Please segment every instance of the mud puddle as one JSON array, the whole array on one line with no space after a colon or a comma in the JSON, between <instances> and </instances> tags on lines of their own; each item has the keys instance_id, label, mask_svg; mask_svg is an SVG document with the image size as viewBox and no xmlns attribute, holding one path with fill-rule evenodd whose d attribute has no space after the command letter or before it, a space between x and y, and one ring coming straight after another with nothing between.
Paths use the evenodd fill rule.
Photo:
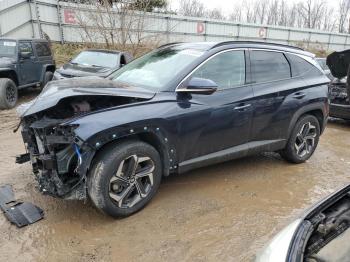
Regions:
<instances>
[{"instance_id":1,"label":"mud puddle","mask_svg":"<svg viewBox=\"0 0 350 262\"><path fill-rule=\"evenodd\" d=\"M45 210L46 216L44 220L22 229L16 229L0 214L0 252L2 260L15 261L216 261L249 261L253 259L256 252L276 233L295 218L302 210L338 188L350 182L350 124L343 121L331 121L322 137L316 153L306 164L292 165L285 162L276 154L263 154L197 170L183 175L174 176L164 179L159 192L154 199L144 210L129 218L121 220L114 220L96 211L89 203L62 201L37 193L29 165L14 165L14 156L25 151L19 133L13 134L11 128L16 122L14 110L0 112L0 184L12 183L18 197L34 202Z\"/></svg>"}]
</instances>

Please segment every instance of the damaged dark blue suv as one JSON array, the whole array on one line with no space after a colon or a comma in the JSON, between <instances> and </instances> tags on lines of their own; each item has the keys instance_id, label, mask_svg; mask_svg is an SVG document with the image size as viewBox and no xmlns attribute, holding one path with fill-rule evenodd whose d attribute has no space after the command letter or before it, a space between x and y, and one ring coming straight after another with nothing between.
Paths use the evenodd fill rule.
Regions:
<instances>
[{"instance_id":1,"label":"damaged dark blue suv","mask_svg":"<svg viewBox=\"0 0 350 262\"><path fill-rule=\"evenodd\" d=\"M266 151L277 151L287 160L294 163L302 163L312 156L327 122L328 112L328 79L311 54L297 48L274 44L250 42L224 42L220 43L182 43L165 45L135 60L114 73L109 79L84 78L54 81L47 85L37 99L21 108L22 136L29 154L20 155L16 162L21 163L30 159L42 192L54 196L67 199L84 199L88 196L99 209L114 217L128 216L144 207L156 193L162 177L174 173L182 173L192 169Z\"/></svg>"}]
</instances>

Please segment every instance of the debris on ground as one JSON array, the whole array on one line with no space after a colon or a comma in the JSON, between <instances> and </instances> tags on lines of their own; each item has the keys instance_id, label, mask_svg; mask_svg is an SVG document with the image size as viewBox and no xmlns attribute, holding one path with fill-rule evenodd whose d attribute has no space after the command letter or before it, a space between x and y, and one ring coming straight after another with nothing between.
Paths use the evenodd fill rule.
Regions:
<instances>
[{"instance_id":1,"label":"debris on ground","mask_svg":"<svg viewBox=\"0 0 350 262\"><path fill-rule=\"evenodd\" d=\"M0 208L4 213L6 217L10 222L14 224L19 228L23 227L27 225L32 224L40 220L44 217L44 213L42 209L29 202L17 202L15 198L14 193L10 185L0 186Z\"/></svg>"}]
</instances>

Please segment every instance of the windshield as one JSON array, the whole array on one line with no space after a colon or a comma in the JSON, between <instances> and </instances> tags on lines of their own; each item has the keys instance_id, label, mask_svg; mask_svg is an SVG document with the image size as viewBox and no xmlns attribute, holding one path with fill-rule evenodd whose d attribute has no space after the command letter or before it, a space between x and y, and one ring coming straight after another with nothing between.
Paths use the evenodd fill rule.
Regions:
<instances>
[{"instance_id":1,"label":"windshield","mask_svg":"<svg viewBox=\"0 0 350 262\"><path fill-rule=\"evenodd\" d=\"M181 70L182 70L203 54L204 51L192 49L186 49L174 46L167 48L153 51L133 61L117 71L111 78L115 81L120 81L132 85L136 85L155 91L165 90L167 86Z\"/></svg>"},{"instance_id":2,"label":"windshield","mask_svg":"<svg viewBox=\"0 0 350 262\"><path fill-rule=\"evenodd\" d=\"M6 40L0 40L0 57L4 57L4 56L8 57L12 57L16 55L16 41Z\"/></svg>"},{"instance_id":3,"label":"windshield","mask_svg":"<svg viewBox=\"0 0 350 262\"><path fill-rule=\"evenodd\" d=\"M119 63L119 54L102 52L90 51L83 51L74 58L71 61L72 64L77 64L89 66L103 67L110 68L117 67Z\"/></svg>"}]
</instances>

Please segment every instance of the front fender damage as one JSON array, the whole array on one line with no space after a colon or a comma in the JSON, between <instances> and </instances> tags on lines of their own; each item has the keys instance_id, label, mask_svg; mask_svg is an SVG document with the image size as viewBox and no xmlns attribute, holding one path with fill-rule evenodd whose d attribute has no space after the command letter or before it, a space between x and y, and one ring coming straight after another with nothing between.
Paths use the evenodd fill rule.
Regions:
<instances>
[{"instance_id":1,"label":"front fender damage","mask_svg":"<svg viewBox=\"0 0 350 262\"><path fill-rule=\"evenodd\" d=\"M79 124L74 124L74 121L96 113L129 106L133 104L144 103L152 98L154 94L137 88L125 87L119 87L115 82L90 79L84 79L77 81L56 81L51 87L47 86L37 99L25 105L18 112L21 118L20 126L24 143L28 152L16 158L16 163L22 163L30 160L37 181L41 192L56 197L67 199L86 199L87 195L86 184L86 178L93 158L98 148L87 142L88 138L82 139L78 130ZM71 84L78 84L76 88L69 88ZM82 128L90 128L91 126Z\"/></svg>"},{"instance_id":2,"label":"front fender damage","mask_svg":"<svg viewBox=\"0 0 350 262\"><path fill-rule=\"evenodd\" d=\"M77 126L67 126L57 125L57 121L50 119L42 119L29 125L22 125L22 137L29 153L34 175L39 185L39 189L43 194L47 194L56 197L68 199L86 199L86 176L93 157L95 153L95 149L83 141L75 134L74 130Z\"/></svg>"}]
</instances>

